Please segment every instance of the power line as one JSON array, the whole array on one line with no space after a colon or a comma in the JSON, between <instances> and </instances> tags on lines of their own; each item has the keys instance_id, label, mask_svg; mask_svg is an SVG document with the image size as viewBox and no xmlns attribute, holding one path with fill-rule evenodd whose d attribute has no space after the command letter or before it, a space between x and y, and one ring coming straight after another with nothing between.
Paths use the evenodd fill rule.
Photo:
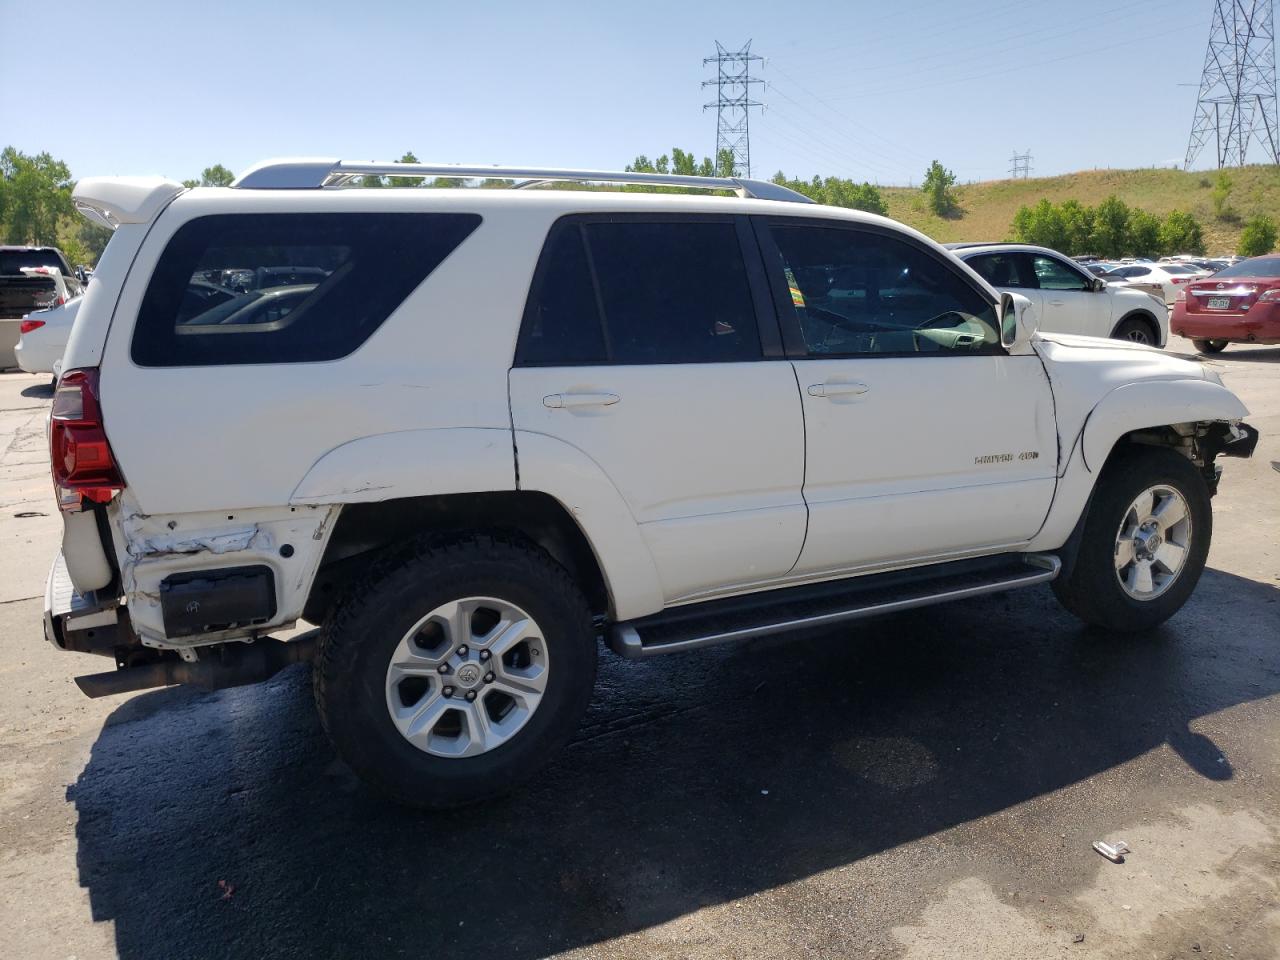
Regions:
<instances>
[{"instance_id":1,"label":"power line","mask_svg":"<svg viewBox=\"0 0 1280 960\"><path fill-rule=\"evenodd\" d=\"M1272 164L1280 164L1278 147L1277 104L1272 0L1215 0L1215 7L1199 90L1197 105L1185 159L1185 169L1189 170L1207 142L1213 140L1218 168L1244 164L1251 141L1256 140Z\"/></svg>"},{"instance_id":2,"label":"power line","mask_svg":"<svg viewBox=\"0 0 1280 960\"><path fill-rule=\"evenodd\" d=\"M1028 179L1032 170L1031 163L1033 159L1029 147L1024 154L1015 153L1011 158L1011 163L1010 174L1013 179Z\"/></svg>"},{"instance_id":3,"label":"power line","mask_svg":"<svg viewBox=\"0 0 1280 960\"><path fill-rule=\"evenodd\" d=\"M751 108L764 106L751 98L752 84L762 84L763 80L749 76L752 62L762 62L763 58L750 52L751 43L750 39L739 51L729 51L720 42L716 42L717 56L704 58L703 65L716 64L718 74L714 80L703 81L702 87L715 86L717 90L717 101L704 104L704 111L713 107L717 110L716 164L724 151L728 151L732 154L733 174L751 176L749 121Z\"/></svg>"}]
</instances>

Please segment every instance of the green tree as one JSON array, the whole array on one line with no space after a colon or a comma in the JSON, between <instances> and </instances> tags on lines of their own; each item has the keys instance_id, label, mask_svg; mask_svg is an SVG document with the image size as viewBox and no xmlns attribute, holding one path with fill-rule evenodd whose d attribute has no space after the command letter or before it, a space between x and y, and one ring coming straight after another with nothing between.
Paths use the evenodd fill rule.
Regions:
<instances>
[{"instance_id":1,"label":"green tree","mask_svg":"<svg viewBox=\"0 0 1280 960\"><path fill-rule=\"evenodd\" d=\"M183 185L189 188L202 187L228 187L235 179L234 173L226 167L220 164L215 164L204 169L199 180L192 179L183 181Z\"/></svg>"},{"instance_id":2,"label":"green tree","mask_svg":"<svg viewBox=\"0 0 1280 960\"><path fill-rule=\"evenodd\" d=\"M1059 250L1070 255L1088 253L1093 229L1094 213L1092 209L1083 205L1075 199L1068 199L1061 204L1059 209L1064 235L1064 244Z\"/></svg>"},{"instance_id":3,"label":"green tree","mask_svg":"<svg viewBox=\"0 0 1280 960\"><path fill-rule=\"evenodd\" d=\"M71 191L73 185L67 165L46 152L29 156L12 147L6 147L0 154L0 224L5 242L21 244L53 244L57 242L59 221L72 216Z\"/></svg>"},{"instance_id":4,"label":"green tree","mask_svg":"<svg viewBox=\"0 0 1280 960\"><path fill-rule=\"evenodd\" d=\"M411 187L420 186L422 182L420 178L406 177L397 177L393 176L388 178L389 185L392 187ZM403 163L419 163L419 160L412 151L408 151L402 155L398 162Z\"/></svg>"},{"instance_id":5,"label":"green tree","mask_svg":"<svg viewBox=\"0 0 1280 960\"><path fill-rule=\"evenodd\" d=\"M1216 219L1230 221L1237 217L1228 203L1233 186L1232 179L1226 171L1222 170L1217 175L1211 194L1211 199Z\"/></svg>"},{"instance_id":6,"label":"green tree","mask_svg":"<svg viewBox=\"0 0 1280 960\"><path fill-rule=\"evenodd\" d=\"M1277 240L1277 227L1273 219L1264 215L1255 215L1245 225L1240 238L1237 252L1242 256L1249 257L1258 256L1272 252L1275 248Z\"/></svg>"},{"instance_id":7,"label":"green tree","mask_svg":"<svg viewBox=\"0 0 1280 960\"><path fill-rule=\"evenodd\" d=\"M1034 207L1022 206L1015 215L1013 223L1014 237L1017 241L1034 244L1069 253L1067 249L1069 238L1068 230L1061 209L1046 198L1042 198Z\"/></svg>"},{"instance_id":8,"label":"green tree","mask_svg":"<svg viewBox=\"0 0 1280 960\"><path fill-rule=\"evenodd\" d=\"M1203 231L1200 224L1191 214L1181 211L1174 211L1168 214L1160 230L1160 247L1168 254L1193 254L1200 255L1204 253Z\"/></svg>"},{"instance_id":9,"label":"green tree","mask_svg":"<svg viewBox=\"0 0 1280 960\"><path fill-rule=\"evenodd\" d=\"M1155 256L1163 252L1161 241L1161 222L1158 217L1144 210L1133 209L1130 214L1128 227L1129 237L1128 249L1136 256Z\"/></svg>"},{"instance_id":10,"label":"green tree","mask_svg":"<svg viewBox=\"0 0 1280 960\"><path fill-rule=\"evenodd\" d=\"M1103 200L1093 211L1093 226L1090 238L1090 245L1095 253L1104 257L1113 258L1124 256L1129 251L1129 226L1130 210L1124 202L1113 195Z\"/></svg>"},{"instance_id":11,"label":"green tree","mask_svg":"<svg viewBox=\"0 0 1280 960\"><path fill-rule=\"evenodd\" d=\"M928 208L938 216L951 216L959 209L954 187L956 178L953 172L943 167L939 161L934 160L926 171L922 187Z\"/></svg>"}]
</instances>

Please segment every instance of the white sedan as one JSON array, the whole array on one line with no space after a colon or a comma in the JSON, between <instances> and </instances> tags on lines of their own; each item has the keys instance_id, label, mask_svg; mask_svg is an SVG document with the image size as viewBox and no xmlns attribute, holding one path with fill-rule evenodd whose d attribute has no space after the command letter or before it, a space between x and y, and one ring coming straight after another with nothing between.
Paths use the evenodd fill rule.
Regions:
<instances>
[{"instance_id":1,"label":"white sedan","mask_svg":"<svg viewBox=\"0 0 1280 960\"><path fill-rule=\"evenodd\" d=\"M28 314L21 322L19 342L15 348L15 356L19 367L29 373L48 373L56 377L60 373L62 356L67 344L75 317L83 298L77 297L61 305Z\"/></svg>"},{"instance_id":2,"label":"white sedan","mask_svg":"<svg viewBox=\"0 0 1280 960\"><path fill-rule=\"evenodd\" d=\"M1171 306L1177 299L1177 295L1183 286L1207 274L1191 264L1165 263L1153 263L1143 264L1135 263L1121 266L1102 277L1109 282L1133 282L1144 285L1159 284L1163 290L1166 304Z\"/></svg>"}]
</instances>

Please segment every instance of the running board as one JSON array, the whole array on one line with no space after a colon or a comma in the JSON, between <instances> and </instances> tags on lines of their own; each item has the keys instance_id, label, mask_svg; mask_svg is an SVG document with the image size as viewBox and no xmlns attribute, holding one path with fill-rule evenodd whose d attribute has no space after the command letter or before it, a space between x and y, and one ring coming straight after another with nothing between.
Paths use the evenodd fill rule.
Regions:
<instances>
[{"instance_id":1,"label":"running board","mask_svg":"<svg viewBox=\"0 0 1280 960\"><path fill-rule=\"evenodd\" d=\"M613 625L607 636L611 650L626 658L640 658L814 628L1044 583L1056 578L1062 566L1059 557L1049 554L1019 554L946 563L783 589L671 608L661 614Z\"/></svg>"}]
</instances>

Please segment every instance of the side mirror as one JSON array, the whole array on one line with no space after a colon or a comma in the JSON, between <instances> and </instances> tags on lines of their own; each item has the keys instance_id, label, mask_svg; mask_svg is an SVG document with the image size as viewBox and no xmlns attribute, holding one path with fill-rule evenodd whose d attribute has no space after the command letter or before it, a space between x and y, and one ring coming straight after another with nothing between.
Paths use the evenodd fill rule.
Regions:
<instances>
[{"instance_id":1,"label":"side mirror","mask_svg":"<svg viewBox=\"0 0 1280 960\"><path fill-rule=\"evenodd\" d=\"M1001 341L1010 354L1026 354L1031 352L1031 342L1037 330L1037 323L1034 306L1028 298L1004 292L1001 297L1000 307Z\"/></svg>"},{"instance_id":2,"label":"side mirror","mask_svg":"<svg viewBox=\"0 0 1280 960\"><path fill-rule=\"evenodd\" d=\"M1091 281L1091 290L1094 292L1100 292L1104 290L1106 286L1106 280L1101 277L1094 277Z\"/></svg>"}]
</instances>

